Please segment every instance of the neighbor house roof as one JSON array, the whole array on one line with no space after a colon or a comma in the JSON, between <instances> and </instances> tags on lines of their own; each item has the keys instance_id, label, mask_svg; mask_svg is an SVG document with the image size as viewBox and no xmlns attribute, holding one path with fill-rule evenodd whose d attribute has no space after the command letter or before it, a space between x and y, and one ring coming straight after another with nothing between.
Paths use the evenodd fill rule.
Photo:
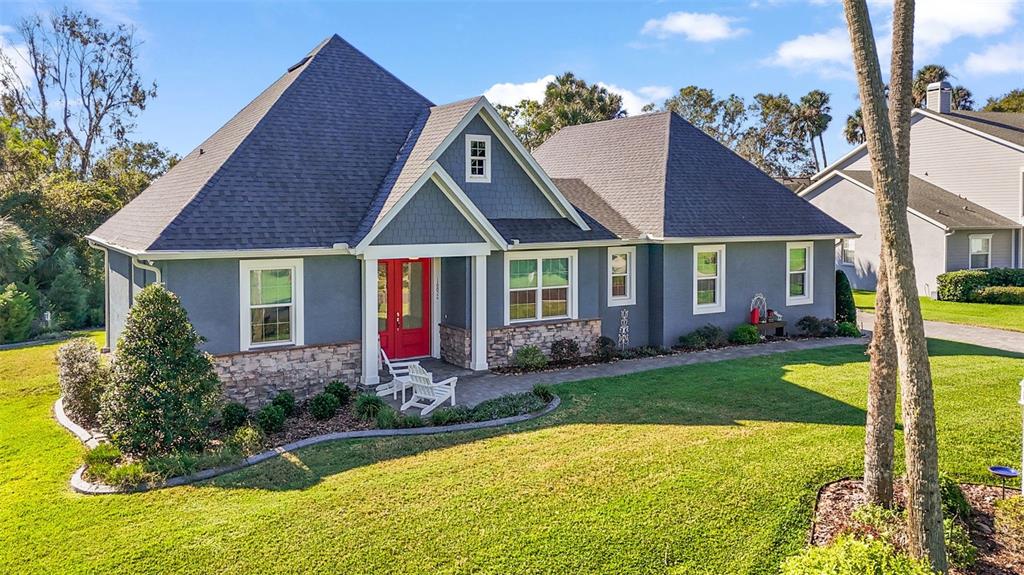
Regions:
<instances>
[{"instance_id":1,"label":"neighbor house roof","mask_svg":"<svg viewBox=\"0 0 1024 575\"><path fill-rule=\"evenodd\" d=\"M302 247L324 247L351 242L416 121L430 109L432 103L336 35L324 41L195 150L89 236L127 250L223 250Z\"/></svg>"},{"instance_id":2,"label":"neighbor house roof","mask_svg":"<svg viewBox=\"0 0 1024 575\"><path fill-rule=\"evenodd\" d=\"M1024 146L1024 113L994 112L953 111L948 113L938 114L932 114L995 137L1020 146Z\"/></svg>"},{"instance_id":3,"label":"neighbor house roof","mask_svg":"<svg viewBox=\"0 0 1024 575\"><path fill-rule=\"evenodd\" d=\"M636 232L658 238L831 235L845 235L853 232L792 192L769 176L674 113L663 112L563 128L546 141L533 155L552 178L579 180L625 221L626 227L610 222L607 226L621 234ZM600 209L590 213L600 221Z\"/></svg>"},{"instance_id":4,"label":"neighbor house roof","mask_svg":"<svg viewBox=\"0 0 1024 575\"><path fill-rule=\"evenodd\" d=\"M929 182L915 176L911 175L908 192L908 207L926 217L936 221L950 230L965 229L999 229L1020 227L1018 223ZM873 189L871 171L843 170L840 172L867 187Z\"/></svg>"}]
</instances>

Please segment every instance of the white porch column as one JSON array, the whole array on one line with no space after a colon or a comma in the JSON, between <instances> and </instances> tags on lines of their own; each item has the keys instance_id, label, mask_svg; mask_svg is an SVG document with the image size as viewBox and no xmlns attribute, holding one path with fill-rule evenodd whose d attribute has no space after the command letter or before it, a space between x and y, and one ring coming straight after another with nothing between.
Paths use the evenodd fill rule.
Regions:
<instances>
[{"instance_id":1,"label":"white porch column","mask_svg":"<svg viewBox=\"0 0 1024 575\"><path fill-rule=\"evenodd\" d=\"M486 255L477 255L472 257L472 299L471 306L472 310L471 319L471 369L479 371L488 369L486 343L487 321L486 317L487 305Z\"/></svg>"},{"instance_id":2,"label":"white porch column","mask_svg":"<svg viewBox=\"0 0 1024 575\"><path fill-rule=\"evenodd\" d=\"M362 338L361 383L368 386L377 385L379 381L378 369L379 363L379 350L377 304L377 277L378 259L362 259Z\"/></svg>"}]
</instances>

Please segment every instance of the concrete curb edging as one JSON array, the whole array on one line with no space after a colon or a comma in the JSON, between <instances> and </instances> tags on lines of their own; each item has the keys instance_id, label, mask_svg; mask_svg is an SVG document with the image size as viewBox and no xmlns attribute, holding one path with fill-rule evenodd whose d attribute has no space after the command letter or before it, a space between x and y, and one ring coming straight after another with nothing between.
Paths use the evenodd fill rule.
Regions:
<instances>
[{"instance_id":1,"label":"concrete curb edging","mask_svg":"<svg viewBox=\"0 0 1024 575\"><path fill-rule=\"evenodd\" d=\"M56 420L64 427L77 437L83 443L92 450L107 437L101 434L95 434L77 424L66 415L63 404L63 397L59 397L53 407L53 413Z\"/></svg>"},{"instance_id":2,"label":"concrete curb edging","mask_svg":"<svg viewBox=\"0 0 1024 575\"><path fill-rule=\"evenodd\" d=\"M172 478L157 484L145 484L123 488L87 481L83 476L86 466L82 465L75 471L70 480L70 484L73 490L79 493L88 495L121 494L144 492L163 488L181 486L205 480L239 470L296 450L318 444L339 440L439 434L499 427L524 422L547 415L559 407L561 400L556 396L544 409L538 412L479 422L417 428L374 430L365 430L329 433L300 440L248 457L236 464L204 470L191 475ZM58 399L53 407L59 423L74 434L91 449L96 446L88 442L96 438L66 417L63 412L62 400Z\"/></svg>"}]
</instances>

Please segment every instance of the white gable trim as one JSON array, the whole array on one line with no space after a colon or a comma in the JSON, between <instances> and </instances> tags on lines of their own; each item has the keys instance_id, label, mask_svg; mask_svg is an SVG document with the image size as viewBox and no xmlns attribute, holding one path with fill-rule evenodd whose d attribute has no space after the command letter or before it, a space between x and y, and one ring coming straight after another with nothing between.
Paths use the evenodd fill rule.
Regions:
<instances>
[{"instance_id":1,"label":"white gable trim","mask_svg":"<svg viewBox=\"0 0 1024 575\"><path fill-rule=\"evenodd\" d=\"M557 188L533 157L525 148L486 98L481 96L476 103L465 115L456 126L434 150L428 158L435 162L476 116L480 115L488 126L527 174L561 215L572 220L581 229L586 230L590 229L578 212L561 192Z\"/></svg>"},{"instance_id":2,"label":"white gable trim","mask_svg":"<svg viewBox=\"0 0 1024 575\"><path fill-rule=\"evenodd\" d=\"M872 187L868 186L849 176L839 171L835 171L827 177L804 190L799 193L801 197L824 184L833 180L837 177L841 178L868 192L874 197L875 191ZM948 227L923 213L908 206L907 211L912 214L944 231L951 231Z\"/></svg>"},{"instance_id":3,"label":"white gable trim","mask_svg":"<svg viewBox=\"0 0 1024 575\"><path fill-rule=\"evenodd\" d=\"M494 249L506 250L508 246L504 239L447 172L434 160L418 179L374 226L352 251L358 254L366 252L376 238L409 202L428 180L433 180L445 195L474 228L487 242Z\"/></svg>"}]
</instances>

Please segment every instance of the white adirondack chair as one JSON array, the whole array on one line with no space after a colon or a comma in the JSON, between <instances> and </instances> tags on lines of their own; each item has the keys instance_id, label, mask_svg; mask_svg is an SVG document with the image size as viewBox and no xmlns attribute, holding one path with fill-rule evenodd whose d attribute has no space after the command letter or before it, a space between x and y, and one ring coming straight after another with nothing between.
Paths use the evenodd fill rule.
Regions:
<instances>
[{"instance_id":1,"label":"white adirondack chair","mask_svg":"<svg viewBox=\"0 0 1024 575\"><path fill-rule=\"evenodd\" d=\"M398 393L402 393L402 400L404 403L406 395L405 391L411 387L412 383L409 375L409 371L412 366L419 367L419 361L410 361L392 362L388 357L382 347L380 351L383 363L392 377L391 381L380 384L376 389L376 395L381 396L392 395L393 399L397 399Z\"/></svg>"},{"instance_id":2,"label":"white adirondack chair","mask_svg":"<svg viewBox=\"0 0 1024 575\"><path fill-rule=\"evenodd\" d=\"M440 382L433 382L433 375L418 365L408 367L412 385L412 395L410 399L402 404L401 409L403 411L412 407L422 408L421 415L426 415L449 399L453 407L455 403L455 390L457 377L452 377Z\"/></svg>"}]
</instances>

